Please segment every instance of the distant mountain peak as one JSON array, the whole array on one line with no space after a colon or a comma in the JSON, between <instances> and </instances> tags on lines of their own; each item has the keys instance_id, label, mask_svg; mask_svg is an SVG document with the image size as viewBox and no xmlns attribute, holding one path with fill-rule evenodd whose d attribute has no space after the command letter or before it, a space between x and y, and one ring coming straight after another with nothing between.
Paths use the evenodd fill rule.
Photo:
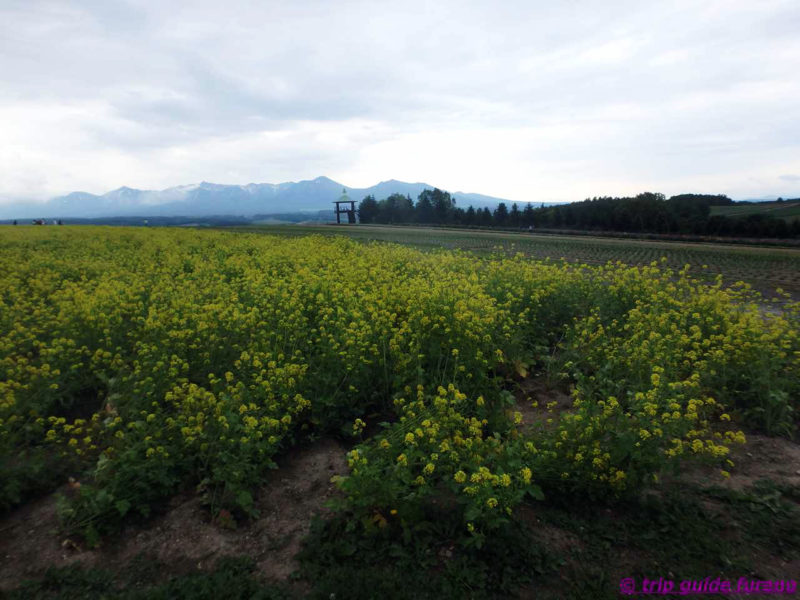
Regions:
<instances>
[{"instance_id":1,"label":"distant mountain peak","mask_svg":"<svg viewBox=\"0 0 800 600\"><path fill-rule=\"evenodd\" d=\"M47 218L94 218L139 216L168 217L172 216L199 217L215 215L244 216L330 210L331 203L340 197L344 187L348 196L357 202L371 194L379 200L396 193L415 198L424 190L435 187L422 182L410 183L391 179L366 188L349 187L326 176L319 176L314 179L276 184L264 183L241 185L228 185L203 181L198 184L179 185L162 190L140 190L125 186L98 196L84 192L74 192L52 199L44 204L30 205L19 204L0 206L0 218L42 217ZM459 205L465 207L472 203L476 208L491 207L504 200L483 195L459 193Z\"/></svg>"},{"instance_id":2,"label":"distant mountain peak","mask_svg":"<svg viewBox=\"0 0 800 600\"><path fill-rule=\"evenodd\" d=\"M82 191L75 191L70 193L65 196L62 197L64 198L77 197L97 197L95 196L97 195Z\"/></svg>"}]
</instances>

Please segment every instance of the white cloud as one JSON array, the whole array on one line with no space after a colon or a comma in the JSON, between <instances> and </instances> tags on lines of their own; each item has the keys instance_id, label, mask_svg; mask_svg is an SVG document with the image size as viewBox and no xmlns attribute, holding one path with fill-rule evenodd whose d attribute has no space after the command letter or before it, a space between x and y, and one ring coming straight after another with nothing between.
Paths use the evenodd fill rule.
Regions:
<instances>
[{"instance_id":1,"label":"white cloud","mask_svg":"<svg viewBox=\"0 0 800 600\"><path fill-rule=\"evenodd\" d=\"M621 0L599 4L508 2L500 4L449 1L393 3L337 2L127 2L112 0L61 3L7 0L0 10L0 198L41 198L78 189L100 193L122 185L152 189L204 180L232 183L295 180L326 174L354 187L396 178L531 201L564 200L649 189L671 193L700 189L733 195L800 194L799 183L784 176L800 171L800 82L799 6L795 1L730 1L645 3Z\"/></svg>"}]
</instances>

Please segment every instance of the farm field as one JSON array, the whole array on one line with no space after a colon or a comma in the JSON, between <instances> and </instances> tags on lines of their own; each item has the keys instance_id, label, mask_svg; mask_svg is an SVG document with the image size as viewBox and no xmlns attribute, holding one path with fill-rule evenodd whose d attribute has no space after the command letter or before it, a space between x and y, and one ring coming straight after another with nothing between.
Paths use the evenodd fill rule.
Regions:
<instances>
[{"instance_id":1,"label":"farm field","mask_svg":"<svg viewBox=\"0 0 800 600\"><path fill-rule=\"evenodd\" d=\"M501 252L512 255L519 252L529 257L541 260L548 259L602 266L610 261L643 266L666 257L666 265L677 271L690 263L694 276L710 281L722 274L724 283L729 286L741 280L748 283L767 297L775 297L775 290L779 288L789 292L795 299L800 298L800 249L759 247L716 244L671 242L516 233L409 227L348 225L320 226L273 226L237 228L232 229L292 236L314 234L345 235L354 239L394 242L425 249L435 248L460 249L483 255Z\"/></svg>"},{"instance_id":2,"label":"farm field","mask_svg":"<svg viewBox=\"0 0 800 600\"><path fill-rule=\"evenodd\" d=\"M685 256L718 257L715 268L736 268L735 249L684 246L662 261L659 249L619 242L630 263L654 257L641 267L606 263L613 248L586 239L565 262L534 260L558 239L387 228L257 228L256 233L181 229L63 227L0 229L0 557L0 592L15 598L39 597L444 598L470 597L617 598L622 578L800 578L800 451L794 442L800 394L800 303L785 299L781 311L765 311L758 292L694 278ZM763 259L795 264L796 253L747 248ZM404 244L370 243L374 236L391 238ZM430 253L436 235L447 249ZM332 230L361 239L318 234Z\"/></svg>"},{"instance_id":3,"label":"farm field","mask_svg":"<svg viewBox=\"0 0 800 600\"><path fill-rule=\"evenodd\" d=\"M751 215L762 215L770 217L779 218L790 221L800 218L800 202L796 201L780 202L773 202L757 203L742 205L718 206L711 206L711 216L715 215L731 217L745 217Z\"/></svg>"}]
</instances>

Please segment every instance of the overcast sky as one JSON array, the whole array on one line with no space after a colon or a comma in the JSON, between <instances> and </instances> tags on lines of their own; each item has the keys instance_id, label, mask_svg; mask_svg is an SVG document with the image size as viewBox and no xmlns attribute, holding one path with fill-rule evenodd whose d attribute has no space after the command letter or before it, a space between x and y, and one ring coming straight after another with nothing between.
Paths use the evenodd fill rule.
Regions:
<instances>
[{"instance_id":1,"label":"overcast sky","mask_svg":"<svg viewBox=\"0 0 800 600\"><path fill-rule=\"evenodd\" d=\"M800 196L800 2L794 0L652 2L604 0L599 2L508 0L502 2L436 1L165 1L144 2L0 0L0 199L44 198L76 190L102 193L121 186L154 189L203 181L234 183L295 181L325 175L354 188L392 178L525 201L558 201L645 191L725 193L736 199L769 195Z\"/></svg>"}]
</instances>

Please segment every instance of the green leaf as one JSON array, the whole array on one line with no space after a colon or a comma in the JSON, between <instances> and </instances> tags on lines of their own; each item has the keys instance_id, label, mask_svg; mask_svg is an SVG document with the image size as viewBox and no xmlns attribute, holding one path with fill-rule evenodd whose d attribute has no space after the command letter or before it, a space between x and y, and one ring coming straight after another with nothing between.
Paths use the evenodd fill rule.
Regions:
<instances>
[{"instance_id":1,"label":"green leaf","mask_svg":"<svg viewBox=\"0 0 800 600\"><path fill-rule=\"evenodd\" d=\"M468 521L471 521L475 519L480 516L481 512L481 508L473 504L471 504L466 507L464 514L464 518Z\"/></svg>"},{"instance_id":2,"label":"green leaf","mask_svg":"<svg viewBox=\"0 0 800 600\"><path fill-rule=\"evenodd\" d=\"M238 492L237 497L237 504L244 509L248 511L253 504L253 498L249 491L243 490Z\"/></svg>"},{"instance_id":3,"label":"green leaf","mask_svg":"<svg viewBox=\"0 0 800 600\"><path fill-rule=\"evenodd\" d=\"M123 516L130 510L131 506L130 501L123 499L122 500L118 500L115 504L116 509L118 510L121 516Z\"/></svg>"},{"instance_id":4,"label":"green leaf","mask_svg":"<svg viewBox=\"0 0 800 600\"><path fill-rule=\"evenodd\" d=\"M528 494L537 500L544 500L544 495L541 489L538 485L532 484L527 489Z\"/></svg>"}]
</instances>

